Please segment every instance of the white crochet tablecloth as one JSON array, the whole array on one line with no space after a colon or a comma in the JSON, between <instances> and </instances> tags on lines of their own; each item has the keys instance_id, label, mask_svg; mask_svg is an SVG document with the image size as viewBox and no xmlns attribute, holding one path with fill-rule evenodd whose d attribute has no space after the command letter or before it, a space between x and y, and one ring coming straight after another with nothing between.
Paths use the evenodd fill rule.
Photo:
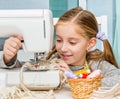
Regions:
<instances>
[{"instance_id":1,"label":"white crochet tablecloth","mask_svg":"<svg viewBox=\"0 0 120 99\"><path fill-rule=\"evenodd\" d=\"M9 79L9 84L11 81L11 84L14 79L14 82L18 83L17 82L15 79L16 77L14 76L18 76L18 74L19 72L15 74L14 72L19 71L18 69L0 69L0 77L3 77L1 78L0 79L2 79L2 81L0 80L1 83L0 84L3 86L0 86L0 87L4 87L5 85L5 81L6 77L5 79L5 73L8 73L12 75L12 76L9 75L10 76ZM65 86L60 89L56 90L54 90L55 95L55 99L73 99L71 95L70 88L69 90L69 86L67 83ZM8 78L8 77L7 75L7 80ZM11 72L13 73L10 73ZM30 75L29 74L29 76L30 76ZM10 79L11 79L11 80L10 81Z\"/></svg>"}]
</instances>

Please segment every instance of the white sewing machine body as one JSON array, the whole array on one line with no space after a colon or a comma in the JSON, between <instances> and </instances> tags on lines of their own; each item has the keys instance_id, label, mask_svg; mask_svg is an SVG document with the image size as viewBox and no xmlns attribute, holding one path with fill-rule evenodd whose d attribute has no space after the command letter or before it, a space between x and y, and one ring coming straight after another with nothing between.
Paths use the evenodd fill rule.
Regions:
<instances>
[{"instance_id":1,"label":"white sewing machine body","mask_svg":"<svg viewBox=\"0 0 120 99\"><path fill-rule=\"evenodd\" d=\"M26 51L31 52L40 52L49 51L51 49L53 42L53 31L54 33L53 25L52 14L50 10L44 9L39 9L34 10L0 10L0 37L6 37L18 35L18 34L23 36L25 48Z\"/></svg>"},{"instance_id":2,"label":"white sewing machine body","mask_svg":"<svg viewBox=\"0 0 120 99\"><path fill-rule=\"evenodd\" d=\"M28 52L38 53L45 52L49 51L52 47L53 46L54 28L52 14L50 10L41 9L41 10L36 9L34 10L0 10L0 36L1 38L13 36L20 35L22 35L24 40L24 50ZM25 71L24 74L24 80L25 84L30 85L39 85L43 87L45 89L47 89L47 86L54 88L59 85L60 80L59 76L60 76L58 71ZM16 69L7 69L9 70L4 69L0 69L0 72L6 75L6 85L8 86L19 85L20 81L19 77L20 75L20 68Z\"/></svg>"}]
</instances>

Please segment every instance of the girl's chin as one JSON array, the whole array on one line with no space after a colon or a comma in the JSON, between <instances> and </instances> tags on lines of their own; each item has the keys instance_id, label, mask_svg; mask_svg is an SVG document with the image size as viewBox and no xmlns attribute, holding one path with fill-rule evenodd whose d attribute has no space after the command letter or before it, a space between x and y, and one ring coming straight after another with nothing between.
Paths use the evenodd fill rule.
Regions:
<instances>
[{"instance_id":1,"label":"girl's chin","mask_svg":"<svg viewBox=\"0 0 120 99\"><path fill-rule=\"evenodd\" d=\"M68 60L63 60L66 62L64 63L71 64L72 64L72 62Z\"/></svg>"}]
</instances>

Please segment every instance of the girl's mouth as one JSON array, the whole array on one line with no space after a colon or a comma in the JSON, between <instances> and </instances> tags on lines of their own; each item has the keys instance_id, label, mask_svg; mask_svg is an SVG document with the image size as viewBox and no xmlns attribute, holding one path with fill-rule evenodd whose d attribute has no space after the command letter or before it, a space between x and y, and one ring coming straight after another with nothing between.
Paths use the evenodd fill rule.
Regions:
<instances>
[{"instance_id":1,"label":"girl's mouth","mask_svg":"<svg viewBox=\"0 0 120 99\"><path fill-rule=\"evenodd\" d=\"M68 59L73 55L68 55L62 54L61 57L66 60L67 59Z\"/></svg>"}]
</instances>

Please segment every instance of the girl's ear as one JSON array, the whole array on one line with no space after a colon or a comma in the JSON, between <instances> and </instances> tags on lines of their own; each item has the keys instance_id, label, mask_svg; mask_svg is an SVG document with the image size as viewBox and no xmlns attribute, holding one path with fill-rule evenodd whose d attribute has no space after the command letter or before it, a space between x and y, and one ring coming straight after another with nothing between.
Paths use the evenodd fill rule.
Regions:
<instances>
[{"instance_id":1,"label":"girl's ear","mask_svg":"<svg viewBox=\"0 0 120 99\"><path fill-rule=\"evenodd\" d=\"M95 37L94 37L92 38L91 38L88 44L87 51L91 50L96 44L96 42L97 42Z\"/></svg>"}]
</instances>

